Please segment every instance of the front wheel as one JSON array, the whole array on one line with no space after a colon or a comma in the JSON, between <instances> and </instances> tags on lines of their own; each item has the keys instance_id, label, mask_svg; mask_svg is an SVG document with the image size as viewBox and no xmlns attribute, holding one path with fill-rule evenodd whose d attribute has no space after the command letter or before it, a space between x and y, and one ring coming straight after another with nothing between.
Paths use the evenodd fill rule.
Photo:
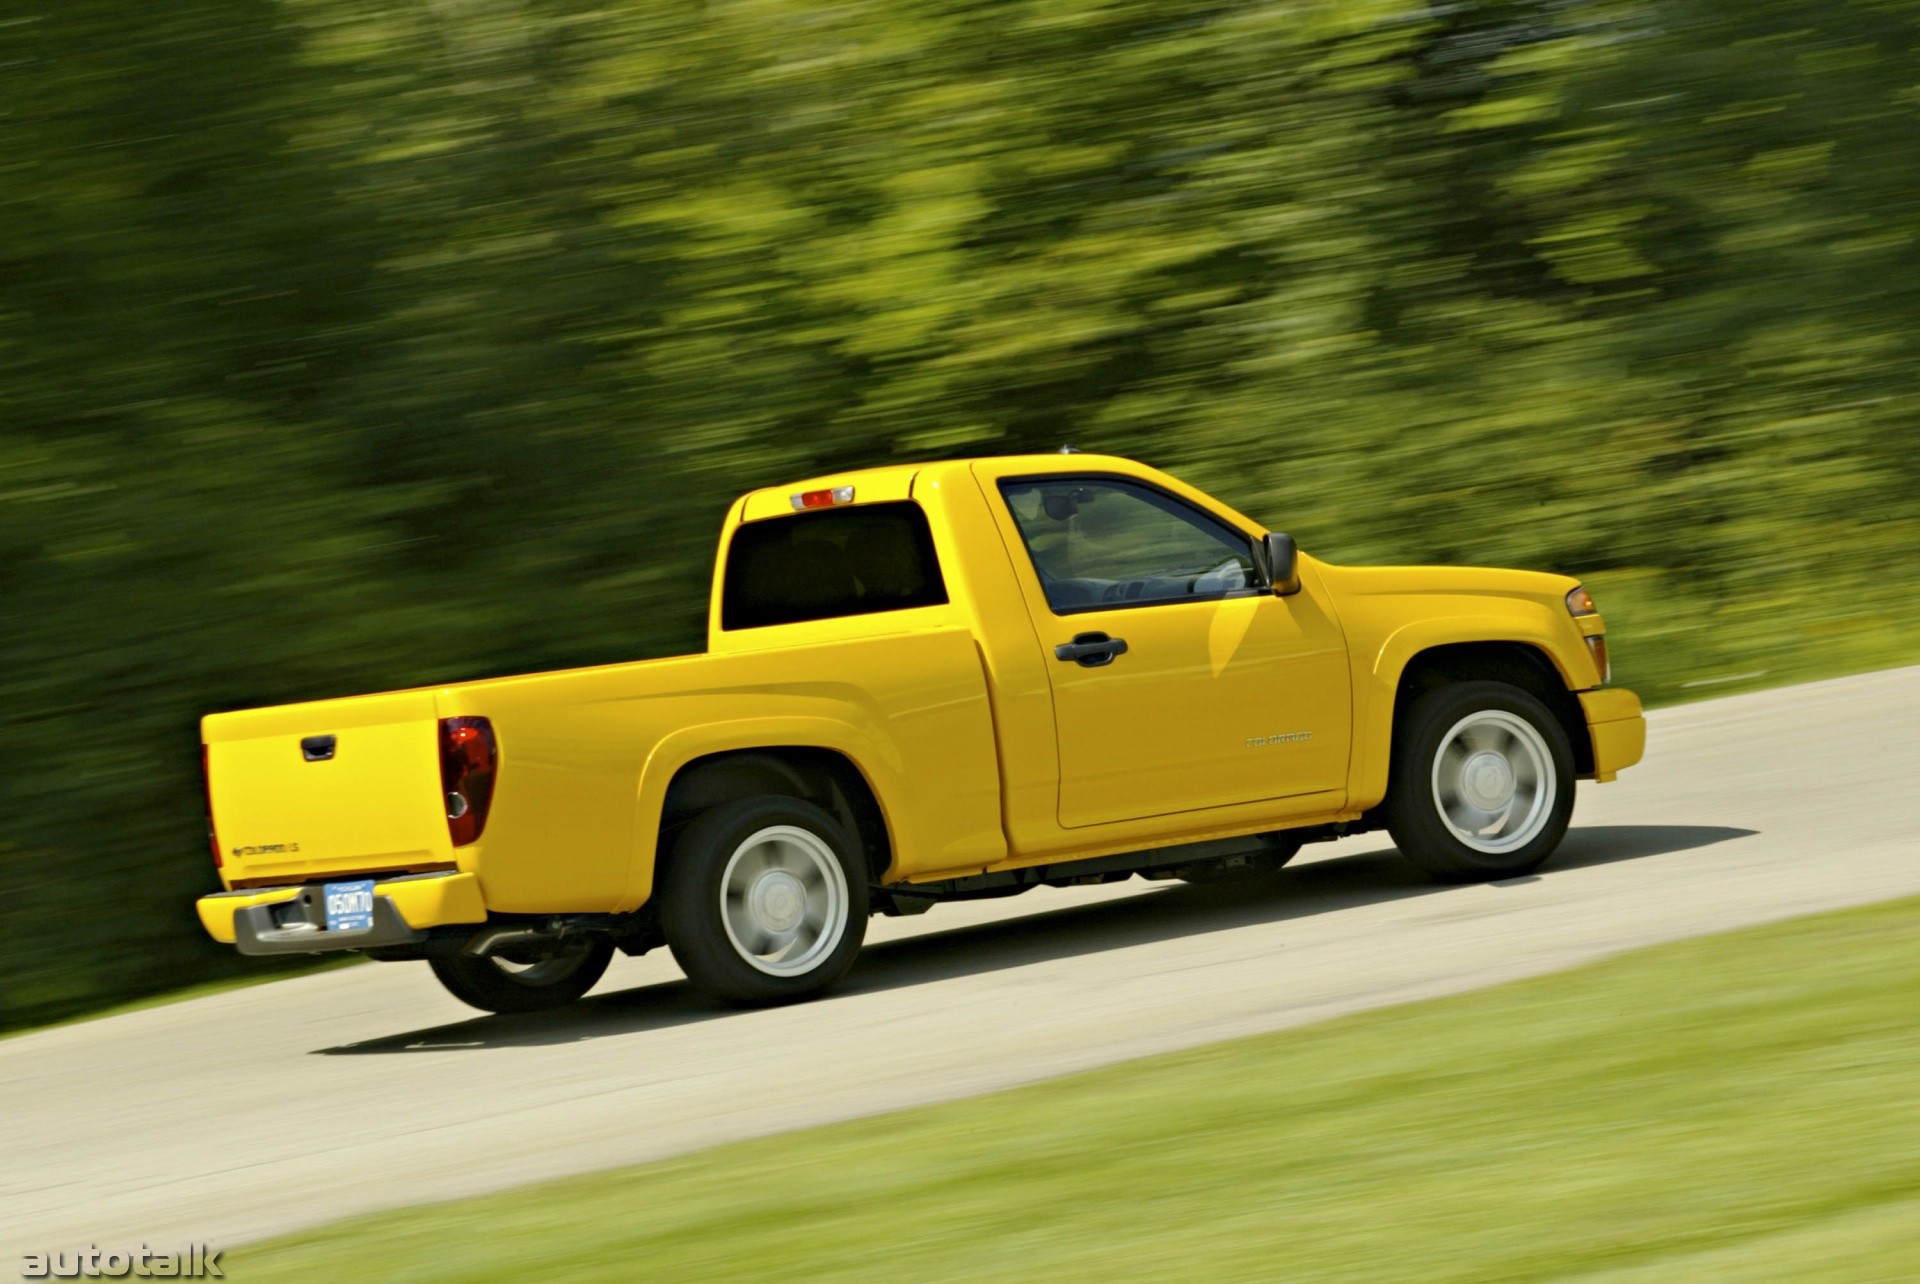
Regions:
<instances>
[{"instance_id":1,"label":"front wheel","mask_svg":"<svg viewBox=\"0 0 1920 1284\"><path fill-rule=\"evenodd\" d=\"M800 999L820 991L846 972L863 942L869 911L869 890L864 862L855 843L831 815L808 801L765 795L724 803L699 816L675 843L661 896L662 924L673 956L696 986L726 1001L742 1004L767 1004Z\"/></svg>"},{"instance_id":2,"label":"front wheel","mask_svg":"<svg viewBox=\"0 0 1920 1284\"><path fill-rule=\"evenodd\" d=\"M579 999L599 980L609 966L614 946L605 940L572 941L542 956L516 960L498 955L479 957L463 954L436 956L429 961L436 976L457 999L484 1011L499 1013L525 1013L563 1006Z\"/></svg>"},{"instance_id":3,"label":"front wheel","mask_svg":"<svg viewBox=\"0 0 1920 1284\"><path fill-rule=\"evenodd\" d=\"M1464 882L1517 876L1536 868L1560 843L1570 820L1574 798L1574 762L1567 735L1559 721L1534 695L1494 681L1470 681L1441 687L1420 696L1409 711L1394 745L1386 813L1389 831L1403 854L1437 880Z\"/></svg>"}]
</instances>

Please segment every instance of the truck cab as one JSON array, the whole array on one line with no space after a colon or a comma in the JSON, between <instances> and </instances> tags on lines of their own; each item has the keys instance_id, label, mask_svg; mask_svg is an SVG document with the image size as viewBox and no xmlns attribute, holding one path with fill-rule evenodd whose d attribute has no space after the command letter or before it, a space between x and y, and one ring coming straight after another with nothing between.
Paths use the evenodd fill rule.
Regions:
<instances>
[{"instance_id":1,"label":"truck cab","mask_svg":"<svg viewBox=\"0 0 1920 1284\"><path fill-rule=\"evenodd\" d=\"M425 959L457 995L491 1011L546 1006L583 994L612 954L667 945L697 983L731 1002L773 1002L818 992L852 964L869 913L916 913L941 901L1122 877L1248 877L1280 867L1302 844L1384 826L1407 857L1439 879L1505 878L1543 862L1567 828L1576 780L1607 781L1640 758L1645 726L1632 693L1608 686L1605 623L1576 579L1532 571L1333 565L1170 475L1121 457L1065 454L964 460L856 471L750 492L730 507L720 536L705 654L210 716L205 721L211 821L224 890L200 902L209 933L254 954L359 949L386 959Z\"/></svg>"}]
</instances>

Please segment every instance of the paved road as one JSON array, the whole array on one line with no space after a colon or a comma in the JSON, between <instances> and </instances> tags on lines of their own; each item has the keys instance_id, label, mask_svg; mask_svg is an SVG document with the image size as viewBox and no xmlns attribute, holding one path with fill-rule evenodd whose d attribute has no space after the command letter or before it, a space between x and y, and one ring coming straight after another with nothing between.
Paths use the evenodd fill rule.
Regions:
<instances>
[{"instance_id":1,"label":"paved road","mask_svg":"<svg viewBox=\"0 0 1920 1284\"><path fill-rule=\"evenodd\" d=\"M750 1013L717 1012L690 994L666 954L621 962L588 1000L563 1014L478 1019L440 990L423 965L366 965L0 1041L0 1274L29 1250L207 1241L223 1247L364 1210L462 1195L1016 1084L1114 1061L1558 969L1637 946L1920 891L1920 667L1697 704L1653 715L1648 760L1614 785L1585 788L1563 852L1538 875L1497 885L1442 889L1423 882L1375 835L1310 850L1299 864L1250 892L1141 883L1030 895L875 923L876 940L842 991L813 1005Z\"/></svg>"}]
</instances>

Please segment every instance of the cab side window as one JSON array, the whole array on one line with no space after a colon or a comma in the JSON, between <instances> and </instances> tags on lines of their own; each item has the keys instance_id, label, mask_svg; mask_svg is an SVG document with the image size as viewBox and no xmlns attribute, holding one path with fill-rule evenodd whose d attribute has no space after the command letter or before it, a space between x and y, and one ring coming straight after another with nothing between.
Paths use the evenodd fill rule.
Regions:
<instances>
[{"instance_id":1,"label":"cab side window","mask_svg":"<svg viewBox=\"0 0 1920 1284\"><path fill-rule=\"evenodd\" d=\"M1188 504L1151 486L1111 477L1051 477L1002 481L999 486L1025 542L1052 610L1057 614L1115 606L1146 605L1217 598L1257 590L1259 582L1249 537Z\"/></svg>"}]
</instances>

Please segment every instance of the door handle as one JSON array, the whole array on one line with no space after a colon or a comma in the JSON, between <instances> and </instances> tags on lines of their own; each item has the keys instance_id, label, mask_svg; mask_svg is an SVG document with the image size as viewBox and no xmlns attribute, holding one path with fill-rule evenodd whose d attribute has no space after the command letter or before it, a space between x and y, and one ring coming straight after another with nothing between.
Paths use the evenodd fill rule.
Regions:
<instances>
[{"instance_id":1,"label":"door handle","mask_svg":"<svg viewBox=\"0 0 1920 1284\"><path fill-rule=\"evenodd\" d=\"M1075 662L1084 667L1100 667L1111 663L1114 658L1127 652L1128 644L1124 639L1109 637L1105 632L1088 632L1075 635L1071 642L1059 644L1054 648L1057 660Z\"/></svg>"}]
</instances>

